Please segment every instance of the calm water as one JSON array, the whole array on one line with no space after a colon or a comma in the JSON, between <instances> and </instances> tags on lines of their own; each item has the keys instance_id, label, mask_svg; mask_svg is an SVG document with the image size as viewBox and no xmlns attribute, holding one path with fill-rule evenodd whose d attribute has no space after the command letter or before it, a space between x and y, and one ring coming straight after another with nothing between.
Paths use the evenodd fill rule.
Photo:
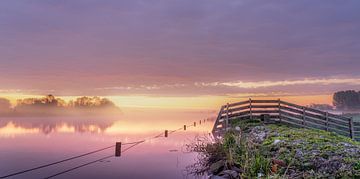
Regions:
<instances>
[{"instance_id":1,"label":"calm water","mask_svg":"<svg viewBox=\"0 0 360 179\"><path fill-rule=\"evenodd\" d=\"M166 129L171 130L180 128L185 124L191 124L212 116L214 112L204 111L177 111L150 109L125 109L123 115L116 118L94 117L75 117L27 118L0 118L0 172L1 176L21 170L48 163L115 144L116 141L129 142L140 140L161 133ZM186 131L180 131L169 135L169 138L161 138L149 140L127 151L119 158L114 157L75 170L54 178L197 178L184 172L185 167L194 163L197 153L183 153L184 145L189 143L197 136L207 135L211 129L213 123L208 121L194 128L190 128ZM20 175L12 178L43 178L85 163L114 153L114 147L101 152L68 162Z\"/></svg>"}]
</instances>

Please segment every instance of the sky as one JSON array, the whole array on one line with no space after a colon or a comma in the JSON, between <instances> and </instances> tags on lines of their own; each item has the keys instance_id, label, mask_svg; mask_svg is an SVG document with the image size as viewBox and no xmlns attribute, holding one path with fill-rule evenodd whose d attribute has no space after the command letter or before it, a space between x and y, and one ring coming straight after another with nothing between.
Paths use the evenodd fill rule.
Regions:
<instances>
[{"instance_id":1,"label":"sky","mask_svg":"<svg viewBox=\"0 0 360 179\"><path fill-rule=\"evenodd\" d=\"M90 95L109 96L120 104L131 106L146 100L147 106L158 105L166 106L171 105L173 100L185 105L189 100L194 101L193 105L211 104L215 105L240 98L256 97L313 96L313 102L331 103L330 95L335 91L350 89L360 90L360 1L356 0L341 1L313 0L294 1L278 0L195 0L54 0L39 1L31 0L1 0L0 5L0 95L9 97L13 99L25 96L51 94L64 97ZM158 101L165 98L166 103Z\"/></svg>"}]
</instances>

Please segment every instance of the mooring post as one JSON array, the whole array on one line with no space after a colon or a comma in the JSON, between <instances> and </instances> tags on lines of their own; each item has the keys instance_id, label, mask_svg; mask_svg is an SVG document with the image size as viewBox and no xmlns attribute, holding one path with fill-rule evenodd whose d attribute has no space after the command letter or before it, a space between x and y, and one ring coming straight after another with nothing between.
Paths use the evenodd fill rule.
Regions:
<instances>
[{"instance_id":1,"label":"mooring post","mask_svg":"<svg viewBox=\"0 0 360 179\"><path fill-rule=\"evenodd\" d=\"M168 137L168 130L165 130L165 132L164 136L167 137Z\"/></svg>"},{"instance_id":2,"label":"mooring post","mask_svg":"<svg viewBox=\"0 0 360 179\"><path fill-rule=\"evenodd\" d=\"M122 146L121 142L116 142L115 151L115 157L120 157L121 155L121 144Z\"/></svg>"},{"instance_id":3,"label":"mooring post","mask_svg":"<svg viewBox=\"0 0 360 179\"><path fill-rule=\"evenodd\" d=\"M200 126L202 121L200 119L199 124Z\"/></svg>"},{"instance_id":4,"label":"mooring post","mask_svg":"<svg viewBox=\"0 0 360 179\"><path fill-rule=\"evenodd\" d=\"M183 127L184 131L186 131L186 127L188 126L184 125Z\"/></svg>"},{"instance_id":5,"label":"mooring post","mask_svg":"<svg viewBox=\"0 0 360 179\"><path fill-rule=\"evenodd\" d=\"M194 125L195 128L196 126L196 122L195 121L193 125Z\"/></svg>"}]
</instances>

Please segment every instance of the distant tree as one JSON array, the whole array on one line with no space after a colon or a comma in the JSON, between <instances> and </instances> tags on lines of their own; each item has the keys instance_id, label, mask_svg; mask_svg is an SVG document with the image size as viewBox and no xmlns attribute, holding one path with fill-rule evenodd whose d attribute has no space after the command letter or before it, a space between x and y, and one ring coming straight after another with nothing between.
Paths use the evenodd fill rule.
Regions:
<instances>
[{"instance_id":1,"label":"distant tree","mask_svg":"<svg viewBox=\"0 0 360 179\"><path fill-rule=\"evenodd\" d=\"M336 106L337 109L360 109L360 93L353 90L349 90L345 91L341 91L334 93L333 98L333 105Z\"/></svg>"},{"instance_id":2,"label":"distant tree","mask_svg":"<svg viewBox=\"0 0 360 179\"><path fill-rule=\"evenodd\" d=\"M17 100L17 107L31 106L34 107L57 107L58 105L58 99L57 99L52 95L51 94L41 98L28 98Z\"/></svg>"},{"instance_id":3,"label":"distant tree","mask_svg":"<svg viewBox=\"0 0 360 179\"><path fill-rule=\"evenodd\" d=\"M66 101L60 98L56 98L58 108L59 107L67 107L67 105Z\"/></svg>"},{"instance_id":4,"label":"distant tree","mask_svg":"<svg viewBox=\"0 0 360 179\"><path fill-rule=\"evenodd\" d=\"M89 97L83 96L85 97L81 97L74 100L76 101L69 101L69 106L80 108L92 108L97 107L95 108L106 107L116 107L114 103L108 99L107 98L93 97Z\"/></svg>"},{"instance_id":5,"label":"distant tree","mask_svg":"<svg viewBox=\"0 0 360 179\"><path fill-rule=\"evenodd\" d=\"M11 109L11 104L9 100L5 98L0 98L0 112L9 112Z\"/></svg>"},{"instance_id":6,"label":"distant tree","mask_svg":"<svg viewBox=\"0 0 360 179\"><path fill-rule=\"evenodd\" d=\"M69 114L74 113L99 113L97 114L104 113L116 113L120 112L119 108L111 101L107 98L93 97L88 97L86 96L77 98L66 103L66 101L60 98L56 98L56 97L52 95L48 95L41 98L29 98L21 99L17 100L17 104L15 108L15 112L19 114L47 115L52 115L63 114L65 109Z\"/></svg>"},{"instance_id":7,"label":"distant tree","mask_svg":"<svg viewBox=\"0 0 360 179\"><path fill-rule=\"evenodd\" d=\"M310 104L309 107L321 110L333 110L334 108L334 106L327 104Z\"/></svg>"}]
</instances>

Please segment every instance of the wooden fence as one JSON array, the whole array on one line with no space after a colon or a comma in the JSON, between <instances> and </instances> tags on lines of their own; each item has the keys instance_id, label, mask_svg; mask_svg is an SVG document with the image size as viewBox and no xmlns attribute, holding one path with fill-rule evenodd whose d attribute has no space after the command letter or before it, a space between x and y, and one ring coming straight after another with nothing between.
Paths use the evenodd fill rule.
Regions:
<instances>
[{"instance_id":1,"label":"wooden fence","mask_svg":"<svg viewBox=\"0 0 360 179\"><path fill-rule=\"evenodd\" d=\"M213 134L217 136L228 129L229 123L232 119L244 119L259 118L261 117L273 121L289 124L294 126L325 130L337 133L360 141L360 122L354 122L351 118L338 115L312 108L291 103L280 100L256 100L248 99L250 100L225 105L221 107L219 114L213 128Z\"/></svg>"}]
</instances>

